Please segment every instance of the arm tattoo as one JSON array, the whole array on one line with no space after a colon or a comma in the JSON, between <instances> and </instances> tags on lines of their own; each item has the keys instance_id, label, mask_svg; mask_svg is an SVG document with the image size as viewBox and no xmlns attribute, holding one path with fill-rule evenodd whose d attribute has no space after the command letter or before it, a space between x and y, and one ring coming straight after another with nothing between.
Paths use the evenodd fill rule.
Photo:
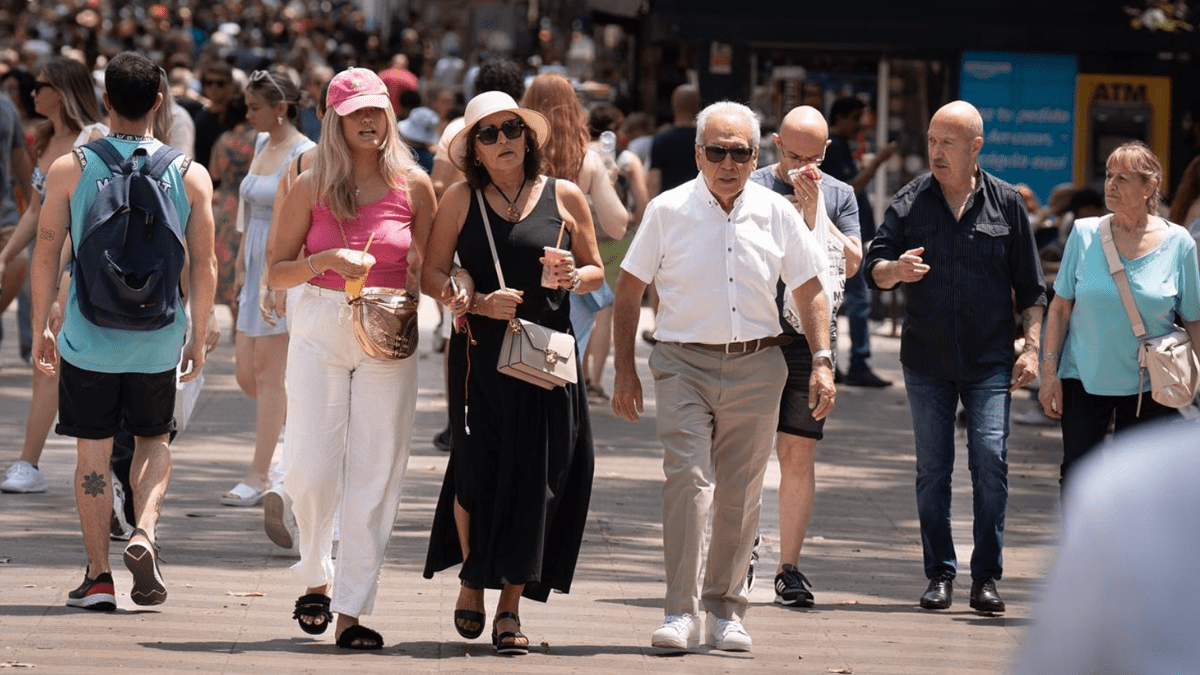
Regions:
<instances>
[{"instance_id":1,"label":"arm tattoo","mask_svg":"<svg viewBox=\"0 0 1200 675\"><path fill-rule=\"evenodd\" d=\"M39 237L43 240L52 241L56 239L56 235L54 231L47 229L43 228L39 230Z\"/></svg>"},{"instance_id":2,"label":"arm tattoo","mask_svg":"<svg viewBox=\"0 0 1200 675\"><path fill-rule=\"evenodd\" d=\"M96 497L105 494L106 479L99 474L94 472L84 478L81 485L85 493L89 496Z\"/></svg>"}]
</instances>

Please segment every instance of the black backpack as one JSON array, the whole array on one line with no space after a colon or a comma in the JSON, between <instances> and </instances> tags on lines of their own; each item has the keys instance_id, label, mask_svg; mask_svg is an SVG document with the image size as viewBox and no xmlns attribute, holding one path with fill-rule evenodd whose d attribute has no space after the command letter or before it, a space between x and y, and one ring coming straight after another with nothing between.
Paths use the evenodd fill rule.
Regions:
<instances>
[{"instance_id":1,"label":"black backpack","mask_svg":"<svg viewBox=\"0 0 1200 675\"><path fill-rule=\"evenodd\" d=\"M185 264L184 234L175 206L161 177L174 159L183 154L165 144L150 157L144 148L138 148L129 159L124 159L107 139L102 138L84 145L108 165L112 178L100 181L97 194L88 211L75 251L74 276L80 313L91 323L101 327L135 331L153 331L173 324L180 299L180 280Z\"/></svg>"}]
</instances>

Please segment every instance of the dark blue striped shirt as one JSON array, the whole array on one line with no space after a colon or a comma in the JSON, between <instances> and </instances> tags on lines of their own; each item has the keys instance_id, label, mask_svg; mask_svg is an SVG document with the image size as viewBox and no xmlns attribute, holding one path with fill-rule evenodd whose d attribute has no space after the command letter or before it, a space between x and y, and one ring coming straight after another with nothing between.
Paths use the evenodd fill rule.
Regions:
<instances>
[{"instance_id":1,"label":"dark blue striped shirt","mask_svg":"<svg viewBox=\"0 0 1200 675\"><path fill-rule=\"evenodd\" d=\"M896 194L863 261L868 285L879 289L871 273L873 266L885 260L896 260L907 250L924 247L923 260L931 269L920 281L905 285L906 313L901 346L901 360L904 366L929 377L956 380L976 380L1014 365L1015 311L1048 303L1037 250L1022 200L1013 186L979 170L976 189L961 219L956 221L935 178L929 173L913 180Z\"/></svg>"}]
</instances>

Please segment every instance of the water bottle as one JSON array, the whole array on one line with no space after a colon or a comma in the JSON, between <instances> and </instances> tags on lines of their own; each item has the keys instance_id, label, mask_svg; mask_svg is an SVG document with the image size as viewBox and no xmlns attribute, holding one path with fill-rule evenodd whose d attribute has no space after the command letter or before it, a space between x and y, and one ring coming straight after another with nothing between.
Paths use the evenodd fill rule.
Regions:
<instances>
[{"instance_id":1,"label":"water bottle","mask_svg":"<svg viewBox=\"0 0 1200 675\"><path fill-rule=\"evenodd\" d=\"M600 134L599 139L601 154L606 166L610 169L616 165L616 150L617 138L615 133L611 131L605 131Z\"/></svg>"}]
</instances>

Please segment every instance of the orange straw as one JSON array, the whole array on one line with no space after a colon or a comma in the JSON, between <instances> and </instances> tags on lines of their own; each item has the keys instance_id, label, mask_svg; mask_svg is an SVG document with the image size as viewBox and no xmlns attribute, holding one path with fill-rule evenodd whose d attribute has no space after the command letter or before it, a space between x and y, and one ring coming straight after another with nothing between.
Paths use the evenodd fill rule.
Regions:
<instances>
[{"instance_id":1,"label":"orange straw","mask_svg":"<svg viewBox=\"0 0 1200 675\"><path fill-rule=\"evenodd\" d=\"M560 224L560 228L556 242L555 248L557 249L561 248L561 242L565 225L565 220Z\"/></svg>"}]
</instances>

